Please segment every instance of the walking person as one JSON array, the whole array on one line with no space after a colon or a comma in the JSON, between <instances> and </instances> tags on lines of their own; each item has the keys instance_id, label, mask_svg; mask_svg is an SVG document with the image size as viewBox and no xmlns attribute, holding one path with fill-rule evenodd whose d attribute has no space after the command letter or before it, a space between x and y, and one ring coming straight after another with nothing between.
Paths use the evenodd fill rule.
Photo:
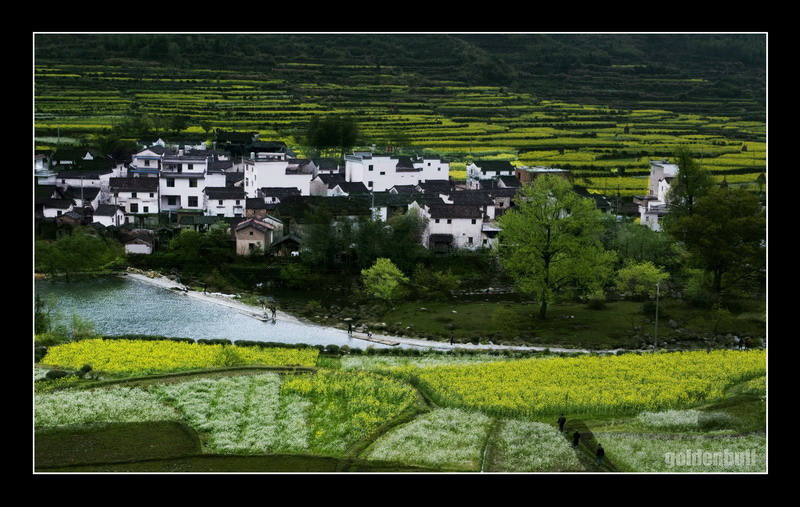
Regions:
<instances>
[{"instance_id":1,"label":"walking person","mask_svg":"<svg viewBox=\"0 0 800 507\"><path fill-rule=\"evenodd\" d=\"M602 465L602 461L604 456L604 450L602 446L599 443L596 452L596 456L597 464L598 466Z\"/></svg>"},{"instance_id":2,"label":"walking person","mask_svg":"<svg viewBox=\"0 0 800 507\"><path fill-rule=\"evenodd\" d=\"M573 435L573 448L577 448L579 444L580 437L580 433L576 430Z\"/></svg>"},{"instance_id":3,"label":"walking person","mask_svg":"<svg viewBox=\"0 0 800 507\"><path fill-rule=\"evenodd\" d=\"M348 335L352 335L352 322L348 322Z\"/></svg>"},{"instance_id":4,"label":"walking person","mask_svg":"<svg viewBox=\"0 0 800 507\"><path fill-rule=\"evenodd\" d=\"M563 413L562 413L558 420L559 430L562 434L563 433L566 420Z\"/></svg>"}]
</instances>

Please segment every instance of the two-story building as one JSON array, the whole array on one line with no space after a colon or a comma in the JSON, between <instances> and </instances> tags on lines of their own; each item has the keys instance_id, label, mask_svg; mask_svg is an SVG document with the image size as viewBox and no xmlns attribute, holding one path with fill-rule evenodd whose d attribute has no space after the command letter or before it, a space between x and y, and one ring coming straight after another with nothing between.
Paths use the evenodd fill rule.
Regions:
<instances>
[{"instance_id":1,"label":"two-story building","mask_svg":"<svg viewBox=\"0 0 800 507\"><path fill-rule=\"evenodd\" d=\"M145 177L126 177L122 178L110 178L110 190L111 196L109 200L110 204L121 207L124 211L126 215L134 216L141 215L155 215L159 213L159 184L158 179Z\"/></svg>"},{"instance_id":2,"label":"two-story building","mask_svg":"<svg viewBox=\"0 0 800 507\"><path fill-rule=\"evenodd\" d=\"M415 209L428 219L427 227L423 234L422 244L434 252L446 252L456 249L476 249L484 246L483 235L484 214L481 206L471 205L441 204L425 204L421 206L415 202L409 207Z\"/></svg>"},{"instance_id":3,"label":"two-story building","mask_svg":"<svg viewBox=\"0 0 800 507\"><path fill-rule=\"evenodd\" d=\"M345 181L350 182L362 182L370 191L382 192L398 185L413 185L432 180L449 180L450 163L437 158L425 158L415 159L403 156L375 155L371 152L356 152L345 157Z\"/></svg>"},{"instance_id":4,"label":"two-story building","mask_svg":"<svg viewBox=\"0 0 800 507\"><path fill-rule=\"evenodd\" d=\"M257 197L257 190L264 187L291 187L299 189L302 195L306 196L310 195L310 183L315 175L313 164L288 159L285 153L275 152L252 152L249 157L243 158L242 162L244 167L244 188L248 197Z\"/></svg>"},{"instance_id":5,"label":"two-story building","mask_svg":"<svg viewBox=\"0 0 800 507\"><path fill-rule=\"evenodd\" d=\"M644 225L655 231L660 231L662 218L668 211L667 194L669 190L672 179L678 174L679 167L677 164L671 163L666 159L656 161L650 161L650 172L648 188L648 194L643 196L634 196L634 202L639 206L640 224Z\"/></svg>"},{"instance_id":6,"label":"two-story building","mask_svg":"<svg viewBox=\"0 0 800 507\"><path fill-rule=\"evenodd\" d=\"M200 152L183 153L179 152L175 154L165 154L161 161L161 169L159 173L159 187L160 201L159 206L161 210L203 213L205 204L203 190L207 187L226 187L225 171L213 168L212 157Z\"/></svg>"},{"instance_id":7,"label":"two-story building","mask_svg":"<svg viewBox=\"0 0 800 507\"><path fill-rule=\"evenodd\" d=\"M495 180L500 177L515 176L515 168L509 161L491 160L480 160L473 162L466 167L467 179L467 189L472 190L477 190L482 188L482 182L488 180Z\"/></svg>"},{"instance_id":8,"label":"two-story building","mask_svg":"<svg viewBox=\"0 0 800 507\"><path fill-rule=\"evenodd\" d=\"M205 187L204 192L204 205L205 215L209 216L228 217L244 217L246 206L246 194L243 188L233 187Z\"/></svg>"}]
</instances>

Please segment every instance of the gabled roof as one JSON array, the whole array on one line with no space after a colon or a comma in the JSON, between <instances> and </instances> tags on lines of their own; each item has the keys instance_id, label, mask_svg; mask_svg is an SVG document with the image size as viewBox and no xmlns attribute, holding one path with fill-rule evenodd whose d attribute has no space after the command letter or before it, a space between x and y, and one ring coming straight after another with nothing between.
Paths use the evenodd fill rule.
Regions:
<instances>
[{"instance_id":1,"label":"gabled roof","mask_svg":"<svg viewBox=\"0 0 800 507\"><path fill-rule=\"evenodd\" d=\"M393 191L398 194L417 194L421 192L417 187L417 185L412 185L395 185L388 190Z\"/></svg>"},{"instance_id":2,"label":"gabled roof","mask_svg":"<svg viewBox=\"0 0 800 507\"><path fill-rule=\"evenodd\" d=\"M374 203L374 205L382 207L395 206L399 206L406 207L417 199L417 195L407 194L395 194L387 192L375 192L370 196L366 196L365 199L369 200L370 204Z\"/></svg>"},{"instance_id":3,"label":"gabled roof","mask_svg":"<svg viewBox=\"0 0 800 507\"><path fill-rule=\"evenodd\" d=\"M333 188L339 187L342 191L350 195L357 194L369 194L369 189L365 186L363 182L346 182L342 181L344 182L339 182L334 185Z\"/></svg>"},{"instance_id":4,"label":"gabled roof","mask_svg":"<svg viewBox=\"0 0 800 507\"><path fill-rule=\"evenodd\" d=\"M111 169L106 170L74 170L60 171L56 174L58 179L100 179L101 176L112 172Z\"/></svg>"},{"instance_id":5,"label":"gabled roof","mask_svg":"<svg viewBox=\"0 0 800 507\"><path fill-rule=\"evenodd\" d=\"M264 232L275 230L275 226L266 222L264 222L254 218L250 218L243 221L238 224L234 227L234 230L237 231L250 227L252 227L259 231Z\"/></svg>"},{"instance_id":6,"label":"gabled roof","mask_svg":"<svg viewBox=\"0 0 800 507\"><path fill-rule=\"evenodd\" d=\"M344 175L340 173L328 174L320 173L313 179L318 179L330 189L334 188L338 183L346 181Z\"/></svg>"},{"instance_id":7,"label":"gabled roof","mask_svg":"<svg viewBox=\"0 0 800 507\"><path fill-rule=\"evenodd\" d=\"M210 199L246 199L246 193L243 188L231 187L205 187L204 192Z\"/></svg>"},{"instance_id":8,"label":"gabled roof","mask_svg":"<svg viewBox=\"0 0 800 507\"><path fill-rule=\"evenodd\" d=\"M159 179L154 177L131 177L127 178L110 178L110 188L112 192L116 191L129 192L157 192L159 187Z\"/></svg>"},{"instance_id":9,"label":"gabled roof","mask_svg":"<svg viewBox=\"0 0 800 507\"><path fill-rule=\"evenodd\" d=\"M426 193L449 193L452 189L452 185L449 181L445 180L427 180L429 181L418 183L417 188Z\"/></svg>"},{"instance_id":10,"label":"gabled roof","mask_svg":"<svg viewBox=\"0 0 800 507\"><path fill-rule=\"evenodd\" d=\"M101 204L95 209L93 214L96 215L109 216L113 216L121 211L120 207L115 205L109 204Z\"/></svg>"},{"instance_id":11,"label":"gabled roof","mask_svg":"<svg viewBox=\"0 0 800 507\"><path fill-rule=\"evenodd\" d=\"M432 219L444 218L449 219L453 218L462 219L483 219L483 211L480 206L451 204L451 205L446 204L444 205L432 205L428 206L428 213Z\"/></svg>"},{"instance_id":12,"label":"gabled roof","mask_svg":"<svg viewBox=\"0 0 800 507\"><path fill-rule=\"evenodd\" d=\"M520 188L521 184L520 180L515 176L511 175L502 175L498 177L499 182L500 180L506 188Z\"/></svg>"},{"instance_id":13,"label":"gabled roof","mask_svg":"<svg viewBox=\"0 0 800 507\"><path fill-rule=\"evenodd\" d=\"M400 156L396 165L395 168L396 171L418 171L421 169L416 168L413 163L410 157L406 156Z\"/></svg>"},{"instance_id":14,"label":"gabled roof","mask_svg":"<svg viewBox=\"0 0 800 507\"><path fill-rule=\"evenodd\" d=\"M508 161L492 160L479 160L472 163L479 168L482 172L491 171L514 171L515 167Z\"/></svg>"},{"instance_id":15,"label":"gabled roof","mask_svg":"<svg viewBox=\"0 0 800 507\"><path fill-rule=\"evenodd\" d=\"M296 196L300 196L301 192L299 188L295 187L263 187L259 190L261 195L265 197L277 197Z\"/></svg>"},{"instance_id":16,"label":"gabled roof","mask_svg":"<svg viewBox=\"0 0 800 507\"><path fill-rule=\"evenodd\" d=\"M456 191L448 194L448 198L456 205L464 204L473 205L493 205L494 201L488 193L483 191L467 190L465 191Z\"/></svg>"},{"instance_id":17,"label":"gabled roof","mask_svg":"<svg viewBox=\"0 0 800 507\"><path fill-rule=\"evenodd\" d=\"M318 210L325 209L334 216L371 216L369 199L364 197L338 196L329 197L325 196L286 196L275 208L275 212L278 218L282 220L287 217L300 221L304 220L307 213L314 213Z\"/></svg>"}]
</instances>

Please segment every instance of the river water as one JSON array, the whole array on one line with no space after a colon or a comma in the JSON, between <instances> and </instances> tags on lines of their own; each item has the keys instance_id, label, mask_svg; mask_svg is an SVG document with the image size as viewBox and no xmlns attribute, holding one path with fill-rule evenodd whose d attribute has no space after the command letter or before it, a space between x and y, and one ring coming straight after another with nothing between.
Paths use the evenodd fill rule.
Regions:
<instances>
[{"instance_id":1,"label":"river water","mask_svg":"<svg viewBox=\"0 0 800 507\"><path fill-rule=\"evenodd\" d=\"M127 277L104 277L88 280L67 281L39 280L35 281L35 292L43 296L55 295L57 312L67 321L74 314L93 323L96 332L106 335L136 334L197 339L219 339L276 342L291 344L326 345L330 344L364 349L368 347L381 348L387 345L349 337L346 331L303 323L279 316L275 322L265 322L231 307L188 297L184 294Z\"/></svg>"}]
</instances>

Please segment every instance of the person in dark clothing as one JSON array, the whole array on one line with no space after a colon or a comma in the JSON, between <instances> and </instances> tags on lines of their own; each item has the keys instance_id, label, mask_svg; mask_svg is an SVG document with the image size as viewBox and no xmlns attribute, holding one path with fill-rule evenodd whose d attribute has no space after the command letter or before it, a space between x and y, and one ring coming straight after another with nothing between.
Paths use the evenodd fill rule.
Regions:
<instances>
[{"instance_id":1,"label":"person in dark clothing","mask_svg":"<svg viewBox=\"0 0 800 507\"><path fill-rule=\"evenodd\" d=\"M351 335L352 335L352 323L350 322L348 322L348 334Z\"/></svg>"},{"instance_id":2,"label":"person in dark clothing","mask_svg":"<svg viewBox=\"0 0 800 507\"><path fill-rule=\"evenodd\" d=\"M564 424L565 426L566 419L562 413L558 420L559 430L559 431L563 433L564 429Z\"/></svg>"},{"instance_id":3,"label":"person in dark clothing","mask_svg":"<svg viewBox=\"0 0 800 507\"><path fill-rule=\"evenodd\" d=\"M580 438L580 433L576 430L574 434L573 435L573 447L576 448L578 447Z\"/></svg>"},{"instance_id":4,"label":"person in dark clothing","mask_svg":"<svg viewBox=\"0 0 800 507\"><path fill-rule=\"evenodd\" d=\"M603 445L598 444L598 446L596 452L597 465L601 465L604 455L604 450L602 446Z\"/></svg>"}]
</instances>

